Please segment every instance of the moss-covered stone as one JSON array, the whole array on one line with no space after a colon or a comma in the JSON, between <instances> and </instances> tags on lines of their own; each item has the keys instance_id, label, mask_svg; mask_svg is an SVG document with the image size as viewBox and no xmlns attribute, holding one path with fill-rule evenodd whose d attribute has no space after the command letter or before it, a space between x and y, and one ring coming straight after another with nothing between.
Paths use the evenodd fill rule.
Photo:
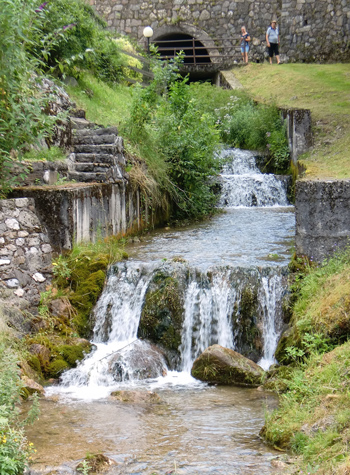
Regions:
<instances>
[{"instance_id":1,"label":"moss-covered stone","mask_svg":"<svg viewBox=\"0 0 350 475\"><path fill-rule=\"evenodd\" d=\"M257 361L261 355L262 347L262 336L261 329L258 324L258 301L257 288L249 285L244 288L242 292L240 301L235 306L232 316L232 325L234 330L236 342L236 347L241 354L253 360Z\"/></svg>"},{"instance_id":2,"label":"moss-covered stone","mask_svg":"<svg viewBox=\"0 0 350 475\"><path fill-rule=\"evenodd\" d=\"M81 280L77 285L74 293L70 295L69 299L71 303L77 311L77 315L73 320L74 324L80 335L88 337L91 332L89 317L91 311L102 291L106 277L106 273L102 270L97 271L92 273L85 280Z\"/></svg>"},{"instance_id":3,"label":"moss-covered stone","mask_svg":"<svg viewBox=\"0 0 350 475\"><path fill-rule=\"evenodd\" d=\"M47 378L57 378L61 375L63 371L69 369L69 365L65 360L61 358L57 358L49 364L46 373Z\"/></svg>"},{"instance_id":4,"label":"moss-covered stone","mask_svg":"<svg viewBox=\"0 0 350 475\"><path fill-rule=\"evenodd\" d=\"M279 393L283 393L287 391L289 387L289 382L292 376L293 368L288 366L277 366L270 370L266 374L266 379L263 384L264 389L272 391Z\"/></svg>"},{"instance_id":5,"label":"moss-covered stone","mask_svg":"<svg viewBox=\"0 0 350 475\"><path fill-rule=\"evenodd\" d=\"M41 364L39 359L38 356L34 355L31 355L28 359L27 361L29 365L38 375L42 375L42 373Z\"/></svg>"},{"instance_id":6,"label":"moss-covered stone","mask_svg":"<svg viewBox=\"0 0 350 475\"><path fill-rule=\"evenodd\" d=\"M226 385L249 386L259 386L262 382L264 374L264 370L249 359L234 351L223 347L219 345L213 345L205 350L195 361L192 368L191 373L194 378L210 383Z\"/></svg>"},{"instance_id":7,"label":"moss-covered stone","mask_svg":"<svg viewBox=\"0 0 350 475\"><path fill-rule=\"evenodd\" d=\"M76 366L78 362L82 360L86 354L90 349L91 345L80 344L78 345L63 345L58 347L57 350L58 352L69 365L72 368Z\"/></svg>"},{"instance_id":8,"label":"moss-covered stone","mask_svg":"<svg viewBox=\"0 0 350 475\"><path fill-rule=\"evenodd\" d=\"M181 342L181 333L184 309L183 294L176 279L162 272L157 272L153 278L148 291L143 308L138 333L139 337L148 339L153 342L162 346L166 349L177 352Z\"/></svg>"},{"instance_id":9,"label":"moss-covered stone","mask_svg":"<svg viewBox=\"0 0 350 475\"><path fill-rule=\"evenodd\" d=\"M281 364L289 364L294 362L290 355L286 352L286 348L291 347L301 347L301 339L296 327L291 327L284 332L281 337L278 343L275 353L275 357L277 361Z\"/></svg>"}]
</instances>

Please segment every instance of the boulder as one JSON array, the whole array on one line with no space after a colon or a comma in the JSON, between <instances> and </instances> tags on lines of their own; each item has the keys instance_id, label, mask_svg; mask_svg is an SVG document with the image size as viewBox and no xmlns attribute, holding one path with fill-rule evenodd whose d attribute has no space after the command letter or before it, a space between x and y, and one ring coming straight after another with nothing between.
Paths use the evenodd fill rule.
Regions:
<instances>
[{"instance_id":1,"label":"boulder","mask_svg":"<svg viewBox=\"0 0 350 475\"><path fill-rule=\"evenodd\" d=\"M25 398L32 394L36 393L40 395L44 395L44 388L33 380L24 375L21 378L23 385L22 393Z\"/></svg>"},{"instance_id":2,"label":"boulder","mask_svg":"<svg viewBox=\"0 0 350 475\"><path fill-rule=\"evenodd\" d=\"M264 370L252 361L238 353L230 349L228 349L216 344L206 349L194 362L191 373L193 377L202 381L217 384L258 387L262 382L262 378L264 374Z\"/></svg>"},{"instance_id":3,"label":"boulder","mask_svg":"<svg viewBox=\"0 0 350 475\"><path fill-rule=\"evenodd\" d=\"M137 340L122 351L118 352L109 360L108 371L113 374L113 378L117 381L134 380L141 380L151 378L156 378L160 376L165 376L167 372L167 366L162 351L155 346L148 343L148 342Z\"/></svg>"},{"instance_id":4,"label":"boulder","mask_svg":"<svg viewBox=\"0 0 350 475\"><path fill-rule=\"evenodd\" d=\"M49 349L43 345L39 344L32 344L29 349L29 352L33 355L37 356L42 364L44 365L49 364L51 355L51 353Z\"/></svg>"},{"instance_id":5,"label":"boulder","mask_svg":"<svg viewBox=\"0 0 350 475\"><path fill-rule=\"evenodd\" d=\"M139 404L154 404L162 402L160 396L156 393L149 391L137 391L121 390L119 391L115 391L111 393L111 397L122 402L134 403Z\"/></svg>"}]
</instances>

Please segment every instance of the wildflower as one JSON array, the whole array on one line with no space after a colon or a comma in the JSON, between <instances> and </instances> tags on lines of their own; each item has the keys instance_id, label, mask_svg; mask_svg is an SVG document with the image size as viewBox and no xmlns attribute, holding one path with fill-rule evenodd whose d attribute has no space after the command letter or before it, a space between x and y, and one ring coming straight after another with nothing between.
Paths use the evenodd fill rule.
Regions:
<instances>
[{"instance_id":1,"label":"wildflower","mask_svg":"<svg viewBox=\"0 0 350 475\"><path fill-rule=\"evenodd\" d=\"M267 144L267 145L268 150L271 146L271 144Z\"/></svg>"},{"instance_id":2,"label":"wildflower","mask_svg":"<svg viewBox=\"0 0 350 475\"><path fill-rule=\"evenodd\" d=\"M35 11L36 13L40 13L39 12L45 9L45 7L48 3L49 2L45 2L39 6Z\"/></svg>"},{"instance_id":3,"label":"wildflower","mask_svg":"<svg viewBox=\"0 0 350 475\"><path fill-rule=\"evenodd\" d=\"M76 26L78 24L74 23L73 23L63 26L63 30L71 29L72 28Z\"/></svg>"},{"instance_id":4,"label":"wildflower","mask_svg":"<svg viewBox=\"0 0 350 475\"><path fill-rule=\"evenodd\" d=\"M267 137L270 137L271 135L270 131L269 133L268 131L266 134Z\"/></svg>"}]
</instances>

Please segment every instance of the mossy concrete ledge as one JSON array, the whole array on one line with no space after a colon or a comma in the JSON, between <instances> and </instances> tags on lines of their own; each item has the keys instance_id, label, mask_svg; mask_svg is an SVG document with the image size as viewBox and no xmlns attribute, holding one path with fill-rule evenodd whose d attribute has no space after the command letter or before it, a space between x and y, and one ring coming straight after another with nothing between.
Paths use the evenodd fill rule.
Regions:
<instances>
[{"instance_id":1,"label":"mossy concrete ledge","mask_svg":"<svg viewBox=\"0 0 350 475\"><path fill-rule=\"evenodd\" d=\"M299 255L304 255L317 262L321 262L339 249L343 248L349 244L350 232L350 180L334 180L333 179L320 181L303 180L296 182L295 212L296 214L296 253Z\"/></svg>"},{"instance_id":2,"label":"mossy concrete ledge","mask_svg":"<svg viewBox=\"0 0 350 475\"><path fill-rule=\"evenodd\" d=\"M192 368L191 373L193 377L202 381L215 384L242 386L255 387L261 385L264 374L264 370L252 361L231 349L225 348L217 344L211 346L204 351L195 361Z\"/></svg>"},{"instance_id":3,"label":"mossy concrete ledge","mask_svg":"<svg viewBox=\"0 0 350 475\"><path fill-rule=\"evenodd\" d=\"M120 235L141 230L145 227L156 224L155 213L151 214L143 202L139 191L133 189L131 185L125 182L111 184L99 183L87 184L79 183L60 186L46 186L26 187L14 189L11 195L13 197L30 197L34 199L36 210L40 220L47 230L50 242L55 251L71 250L74 242L93 242L99 237L114 235Z\"/></svg>"}]
</instances>

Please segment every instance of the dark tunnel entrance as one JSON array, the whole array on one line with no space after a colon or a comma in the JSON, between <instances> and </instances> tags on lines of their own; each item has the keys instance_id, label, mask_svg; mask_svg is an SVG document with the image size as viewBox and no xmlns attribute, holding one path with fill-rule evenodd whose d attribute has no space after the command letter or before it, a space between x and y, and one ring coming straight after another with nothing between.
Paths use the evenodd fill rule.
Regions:
<instances>
[{"instance_id":1,"label":"dark tunnel entrance","mask_svg":"<svg viewBox=\"0 0 350 475\"><path fill-rule=\"evenodd\" d=\"M184 65L210 64L211 62L208 51L204 45L198 40L187 34L171 34L165 35L152 42L158 49L161 59L170 59L183 50L185 54L184 61Z\"/></svg>"}]
</instances>

